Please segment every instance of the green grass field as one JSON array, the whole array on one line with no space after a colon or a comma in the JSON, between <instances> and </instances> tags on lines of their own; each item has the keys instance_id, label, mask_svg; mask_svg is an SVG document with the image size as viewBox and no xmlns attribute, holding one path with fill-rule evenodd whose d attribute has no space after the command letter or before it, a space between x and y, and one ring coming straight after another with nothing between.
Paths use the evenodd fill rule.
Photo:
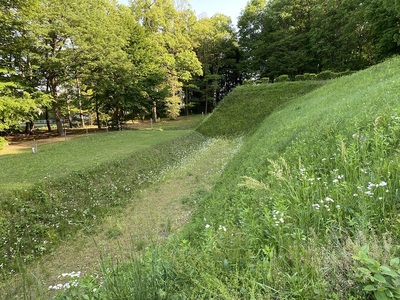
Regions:
<instances>
[{"instance_id":1,"label":"green grass field","mask_svg":"<svg viewBox=\"0 0 400 300\"><path fill-rule=\"evenodd\" d=\"M190 132L185 130L163 131L153 130L155 131L125 131L111 132L71 138L67 138L67 141L42 145L38 145L38 152L34 154L29 149L25 152L20 154L0 156L0 164L2 172L0 172L0 189L5 192L9 190L30 188L39 181L44 181L66 176L74 172L84 172L113 161L122 160L136 152L146 150L171 139L179 137Z\"/></svg>"},{"instance_id":2,"label":"green grass field","mask_svg":"<svg viewBox=\"0 0 400 300\"><path fill-rule=\"evenodd\" d=\"M400 58L394 58L369 69L324 83L314 82L286 83L239 87L221 103L220 107L199 126L198 131L207 136L245 137L243 146L223 171L219 181L209 193L196 194L184 201L192 206L191 220L178 234L171 236L165 244L149 247L143 255L118 263L102 260L100 279L87 275L77 285L62 292L56 299L291 299L400 299L400 229L399 225L400 139L400 80L398 74ZM69 219L75 224L101 213L96 208L123 205L120 200L130 198L135 192L134 183L143 179L132 174L144 174L185 155L189 146L195 148L206 139L191 130L189 134L161 144L142 156L134 153L126 164L125 159L97 166L90 172L78 172L47 185L37 185L27 194L22 193L3 207L2 224L3 235L16 232L25 242L32 234L37 238L54 235L54 241L67 229ZM41 224L36 230L6 227L17 211L23 212L16 222L25 226L25 215L31 216L32 224ZM23 247L40 247L45 245L32 241ZM61 215L74 210L78 212L67 216L63 224ZM199 163L206 165L209 160L205 155ZM61 212L55 220L49 211ZM8 257L9 252L3 251L0 257ZM154 160L160 154L164 159ZM129 164L135 165L133 173ZM146 175L146 182L153 180Z\"/></svg>"}]
</instances>

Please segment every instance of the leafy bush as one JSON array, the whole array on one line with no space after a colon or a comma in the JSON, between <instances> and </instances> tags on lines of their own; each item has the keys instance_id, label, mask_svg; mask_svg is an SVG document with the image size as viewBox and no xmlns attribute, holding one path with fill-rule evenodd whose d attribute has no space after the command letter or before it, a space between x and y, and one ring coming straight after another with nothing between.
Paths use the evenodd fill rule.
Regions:
<instances>
[{"instance_id":1,"label":"leafy bush","mask_svg":"<svg viewBox=\"0 0 400 300\"><path fill-rule=\"evenodd\" d=\"M337 74L332 71L328 70L324 70L326 71L323 71L316 75L316 78L319 80L326 80L333 79L337 77Z\"/></svg>"},{"instance_id":2,"label":"leafy bush","mask_svg":"<svg viewBox=\"0 0 400 300\"><path fill-rule=\"evenodd\" d=\"M355 260L360 262L361 267L358 267L358 277L361 282L368 285L364 285L363 291L368 292L372 292L377 300L396 299L400 299L400 260L397 256L392 258L389 265L381 264L375 259L369 256L369 247L364 245L354 257Z\"/></svg>"},{"instance_id":3,"label":"leafy bush","mask_svg":"<svg viewBox=\"0 0 400 300\"><path fill-rule=\"evenodd\" d=\"M265 84L270 82L270 79L267 77L263 77L256 81L257 84Z\"/></svg>"},{"instance_id":4,"label":"leafy bush","mask_svg":"<svg viewBox=\"0 0 400 300\"><path fill-rule=\"evenodd\" d=\"M290 81L289 75L282 75L278 76L277 78L275 78L274 82L278 83L279 82L286 82Z\"/></svg>"},{"instance_id":5,"label":"leafy bush","mask_svg":"<svg viewBox=\"0 0 400 300\"><path fill-rule=\"evenodd\" d=\"M7 144L8 144L6 139L2 137L0 137L0 150L3 150Z\"/></svg>"},{"instance_id":6,"label":"leafy bush","mask_svg":"<svg viewBox=\"0 0 400 300\"><path fill-rule=\"evenodd\" d=\"M349 70L345 71L337 73L337 77L347 76L353 74L357 72L354 71Z\"/></svg>"},{"instance_id":7,"label":"leafy bush","mask_svg":"<svg viewBox=\"0 0 400 300\"><path fill-rule=\"evenodd\" d=\"M318 76L314 73L305 73L304 76L305 80L315 80L317 77Z\"/></svg>"},{"instance_id":8,"label":"leafy bush","mask_svg":"<svg viewBox=\"0 0 400 300\"><path fill-rule=\"evenodd\" d=\"M255 81L251 79L247 79L243 80L242 84L245 85L251 85L255 84Z\"/></svg>"},{"instance_id":9,"label":"leafy bush","mask_svg":"<svg viewBox=\"0 0 400 300\"><path fill-rule=\"evenodd\" d=\"M295 77L295 81L302 81L306 80L304 75L296 75Z\"/></svg>"}]
</instances>

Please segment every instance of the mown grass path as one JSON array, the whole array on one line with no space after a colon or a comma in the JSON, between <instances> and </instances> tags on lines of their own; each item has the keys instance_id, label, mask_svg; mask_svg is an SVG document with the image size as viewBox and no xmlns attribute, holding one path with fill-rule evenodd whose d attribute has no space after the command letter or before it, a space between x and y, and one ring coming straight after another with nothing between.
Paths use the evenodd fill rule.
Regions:
<instances>
[{"instance_id":1,"label":"mown grass path","mask_svg":"<svg viewBox=\"0 0 400 300\"><path fill-rule=\"evenodd\" d=\"M99 267L100 259L111 259L121 261L128 259L133 255L140 255L141 251L148 245L161 242L180 228L190 218L191 208L183 204L182 199L189 197L201 191L209 190L217 181L224 167L240 147L240 140L212 139L203 144L201 148L188 157L184 158L181 163L165 172L160 181L145 189L141 190L138 197L116 215L106 217L100 228L96 228L93 232L81 232L80 235L66 242L53 253L44 257L41 261L25 270L22 275L0 285L0 299L49 299L54 292L48 288L59 283L64 284L68 279L61 277L63 273L80 272L84 274L94 274Z\"/></svg>"}]
</instances>

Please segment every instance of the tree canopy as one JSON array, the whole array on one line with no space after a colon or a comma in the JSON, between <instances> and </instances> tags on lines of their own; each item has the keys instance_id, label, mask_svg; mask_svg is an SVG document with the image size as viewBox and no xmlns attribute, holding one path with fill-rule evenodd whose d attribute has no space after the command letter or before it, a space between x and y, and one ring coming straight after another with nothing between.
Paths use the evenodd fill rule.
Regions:
<instances>
[{"instance_id":1,"label":"tree canopy","mask_svg":"<svg viewBox=\"0 0 400 300\"><path fill-rule=\"evenodd\" d=\"M218 14L210 18L198 18L186 0L132 0L128 6L118 4L116 0L0 0L0 133L18 127L18 124L40 118L53 119L57 126L57 131L60 136L66 126L72 126L72 119L78 116L83 127L88 116L100 127L106 125L116 126L128 119L150 117L155 121L161 116L175 119L183 112L209 113L227 93L244 79L276 78L283 74L292 79L301 74L334 71L359 70L400 52L400 7L395 0L249 0L242 12L236 29L228 16Z\"/></svg>"},{"instance_id":2,"label":"tree canopy","mask_svg":"<svg viewBox=\"0 0 400 300\"><path fill-rule=\"evenodd\" d=\"M351 70L358 70L377 63L386 58L399 53L399 14L394 1L388 0L322 0L274 0L270 1L256 0L250 0L241 14L238 25L239 42L244 55L244 70L248 77L254 76L275 78L280 75L286 74L292 77L309 72L316 73L326 70L340 71Z\"/></svg>"}]
</instances>

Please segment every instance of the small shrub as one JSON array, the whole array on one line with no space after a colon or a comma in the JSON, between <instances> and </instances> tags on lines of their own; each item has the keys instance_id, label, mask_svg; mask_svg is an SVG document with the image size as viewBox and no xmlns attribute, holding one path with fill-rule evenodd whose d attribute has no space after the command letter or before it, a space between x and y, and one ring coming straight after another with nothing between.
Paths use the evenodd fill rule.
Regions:
<instances>
[{"instance_id":1,"label":"small shrub","mask_svg":"<svg viewBox=\"0 0 400 300\"><path fill-rule=\"evenodd\" d=\"M243 80L242 84L245 85L252 85L256 82L254 80L250 79L247 79Z\"/></svg>"},{"instance_id":2,"label":"small shrub","mask_svg":"<svg viewBox=\"0 0 400 300\"><path fill-rule=\"evenodd\" d=\"M337 77L337 74L332 71L328 70L324 70L326 71L323 71L317 75L316 76L317 79L320 80L326 80L333 79Z\"/></svg>"},{"instance_id":3,"label":"small shrub","mask_svg":"<svg viewBox=\"0 0 400 300\"><path fill-rule=\"evenodd\" d=\"M380 264L379 262L368 255L369 250L369 246L363 246L360 250L353 258L361 263L362 267L358 267L358 276L362 283L366 284L363 289L366 293L373 293L376 299L400 299L400 261L398 257L393 257L390 261L389 265Z\"/></svg>"},{"instance_id":4,"label":"small shrub","mask_svg":"<svg viewBox=\"0 0 400 300\"><path fill-rule=\"evenodd\" d=\"M316 80L317 76L315 73L305 73L304 76L305 80Z\"/></svg>"},{"instance_id":5,"label":"small shrub","mask_svg":"<svg viewBox=\"0 0 400 300\"><path fill-rule=\"evenodd\" d=\"M0 150L3 150L4 149L7 144L8 146L7 140L5 139L6 138L0 137Z\"/></svg>"},{"instance_id":6,"label":"small shrub","mask_svg":"<svg viewBox=\"0 0 400 300\"><path fill-rule=\"evenodd\" d=\"M262 77L264 78L261 78L255 82L258 84L264 84L269 83L270 79L267 77Z\"/></svg>"},{"instance_id":7,"label":"small shrub","mask_svg":"<svg viewBox=\"0 0 400 300\"><path fill-rule=\"evenodd\" d=\"M278 76L277 78L275 78L274 82L286 82L290 81L289 76L290 75L282 75Z\"/></svg>"}]
</instances>

